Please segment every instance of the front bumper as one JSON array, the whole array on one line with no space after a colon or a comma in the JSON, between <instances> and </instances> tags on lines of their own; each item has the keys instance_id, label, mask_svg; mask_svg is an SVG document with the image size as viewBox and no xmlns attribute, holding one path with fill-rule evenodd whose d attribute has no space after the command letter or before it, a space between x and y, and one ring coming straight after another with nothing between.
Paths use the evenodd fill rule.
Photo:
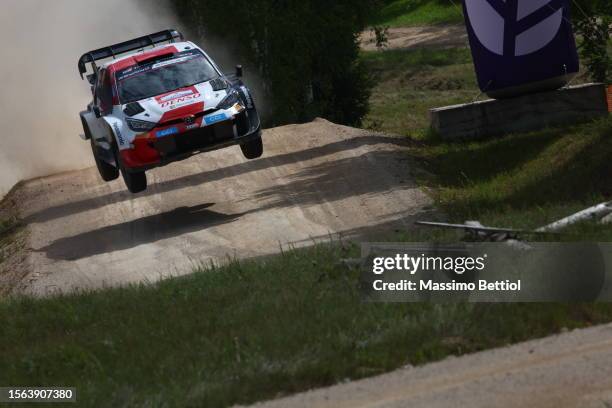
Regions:
<instances>
[{"instance_id":1,"label":"front bumper","mask_svg":"<svg viewBox=\"0 0 612 408\"><path fill-rule=\"evenodd\" d=\"M242 144L261 136L261 124L256 109L244 111L231 119L177 134L160 138L143 138L134 140L134 148L121 151L121 158L123 166L126 170L133 172L139 172L166 165L176 161L184 160L196 154L220 149L234 145Z\"/></svg>"}]
</instances>

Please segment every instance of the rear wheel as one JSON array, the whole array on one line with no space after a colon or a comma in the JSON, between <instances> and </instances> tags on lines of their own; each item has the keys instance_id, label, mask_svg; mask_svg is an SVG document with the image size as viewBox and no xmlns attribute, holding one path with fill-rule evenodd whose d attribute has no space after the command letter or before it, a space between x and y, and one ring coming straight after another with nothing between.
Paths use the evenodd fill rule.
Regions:
<instances>
[{"instance_id":1,"label":"rear wheel","mask_svg":"<svg viewBox=\"0 0 612 408\"><path fill-rule=\"evenodd\" d=\"M99 147L95 145L93 138L91 138L90 141L92 152L95 160L96 166L102 179L106 182L109 182L118 178L119 176L119 170L114 166L108 163L101 158L99 154Z\"/></svg>"},{"instance_id":2,"label":"rear wheel","mask_svg":"<svg viewBox=\"0 0 612 408\"><path fill-rule=\"evenodd\" d=\"M263 152L263 144L261 136L260 136L255 139L249 141L241 145L240 145L243 155L248 159L256 159L262 156Z\"/></svg>"},{"instance_id":3,"label":"rear wheel","mask_svg":"<svg viewBox=\"0 0 612 408\"><path fill-rule=\"evenodd\" d=\"M147 189L147 178L145 172L130 172L122 168L121 171L124 181L129 191L134 194L139 193Z\"/></svg>"}]
</instances>

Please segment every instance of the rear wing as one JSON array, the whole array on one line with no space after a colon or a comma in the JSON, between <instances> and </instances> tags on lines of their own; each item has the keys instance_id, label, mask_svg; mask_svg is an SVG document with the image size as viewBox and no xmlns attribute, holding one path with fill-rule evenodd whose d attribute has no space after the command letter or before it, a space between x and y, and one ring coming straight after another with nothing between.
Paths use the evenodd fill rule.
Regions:
<instances>
[{"instance_id":1,"label":"rear wing","mask_svg":"<svg viewBox=\"0 0 612 408\"><path fill-rule=\"evenodd\" d=\"M91 63L93 68L94 72L97 70L96 61L111 57L116 58L116 56L144 48L148 46L154 46L157 44L165 42L174 42L177 40L184 41L184 37L178 30L171 29L151 34L128 41L91 51L86 53L79 59L78 66L79 72L82 79L87 70L86 64Z\"/></svg>"}]
</instances>

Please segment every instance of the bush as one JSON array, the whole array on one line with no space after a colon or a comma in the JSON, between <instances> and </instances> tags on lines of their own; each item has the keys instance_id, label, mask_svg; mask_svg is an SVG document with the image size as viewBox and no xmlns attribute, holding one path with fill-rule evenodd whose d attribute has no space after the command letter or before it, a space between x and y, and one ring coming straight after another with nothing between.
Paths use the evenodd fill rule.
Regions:
<instances>
[{"instance_id":1,"label":"bush","mask_svg":"<svg viewBox=\"0 0 612 408\"><path fill-rule=\"evenodd\" d=\"M359 59L358 35L364 28L374 10L374 0L345 0L333 1L311 0L289 0L285 1L265 0L254 2L246 0L230 0L222 2L210 0L172 0L172 4L183 21L196 32L221 38L230 46L237 50L252 66L256 66L263 81L263 88L270 106L267 124L272 125L308 121L318 115L342 124L358 125L367 111L371 86L366 72Z\"/></svg>"},{"instance_id":2,"label":"bush","mask_svg":"<svg viewBox=\"0 0 612 408\"><path fill-rule=\"evenodd\" d=\"M580 46L580 53L593 81L608 83L612 82L612 60L609 54L609 44L612 33L612 3L608 0L578 0L574 2L574 9L573 13L575 22L576 32L582 39Z\"/></svg>"}]
</instances>

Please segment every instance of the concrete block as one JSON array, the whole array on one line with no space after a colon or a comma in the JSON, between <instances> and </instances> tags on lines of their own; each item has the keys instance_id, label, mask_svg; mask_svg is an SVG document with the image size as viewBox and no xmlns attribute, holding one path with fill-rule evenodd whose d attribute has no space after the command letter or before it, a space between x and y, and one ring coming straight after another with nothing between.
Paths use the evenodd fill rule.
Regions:
<instances>
[{"instance_id":1,"label":"concrete block","mask_svg":"<svg viewBox=\"0 0 612 408\"><path fill-rule=\"evenodd\" d=\"M512 133L534 131L549 127L579 123L608 115L607 92L605 85L601 84L585 84L548 92L526 95L510 99L496 100L488 100L465 104L432 109L430 110L431 126L444 140L472 140Z\"/></svg>"}]
</instances>

